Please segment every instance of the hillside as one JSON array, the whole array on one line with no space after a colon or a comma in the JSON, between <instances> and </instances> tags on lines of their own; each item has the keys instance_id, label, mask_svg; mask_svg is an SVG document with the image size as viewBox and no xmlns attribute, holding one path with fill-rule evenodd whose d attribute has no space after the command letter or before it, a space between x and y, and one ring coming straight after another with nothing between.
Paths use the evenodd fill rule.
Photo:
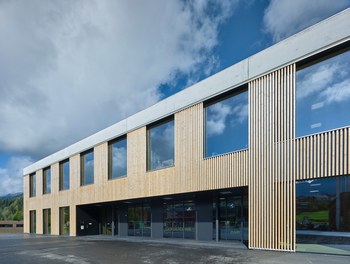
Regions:
<instances>
[{"instance_id":1,"label":"hillside","mask_svg":"<svg viewBox=\"0 0 350 264\"><path fill-rule=\"evenodd\" d=\"M2 197L0 197L0 220L23 220L23 195L21 194L18 194L14 195L9 195Z\"/></svg>"}]
</instances>

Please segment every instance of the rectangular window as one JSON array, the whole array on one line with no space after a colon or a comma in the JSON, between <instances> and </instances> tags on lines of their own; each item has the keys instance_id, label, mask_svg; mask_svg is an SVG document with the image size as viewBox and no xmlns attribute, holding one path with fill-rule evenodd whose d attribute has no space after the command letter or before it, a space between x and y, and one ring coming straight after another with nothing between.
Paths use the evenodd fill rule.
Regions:
<instances>
[{"instance_id":1,"label":"rectangular window","mask_svg":"<svg viewBox=\"0 0 350 264\"><path fill-rule=\"evenodd\" d=\"M60 231L60 235L68 235L69 237L70 231L70 216L69 207L60 207L59 210L59 218L60 228L59 233Z\"/></svg>"},{"instance_id":2,"label":"rectangular window","mask_svg":"<svg viewBox=\"0 0 350 264\"><path fill-rule=\"evenodd\" d=\"M158 124L151 126L147 129L147 170L153 170L167 167L174 166L174 119L172 118L164 121Z\"/></svg>"},{"instance_id":3,"label":"rectangular window","mask_svg":"<svg viewBox=\"0 0 350 264\"><path fill-rule=\"evenodd\" d=\"M30 187L29 190L30 188L29 193L30 197L35 197L36 195L36 174L34 173L32 174L30 174L29 179L29 185Z\"/></svg>"},{"instance_id":4,"label":"rectangular window","mask_svg":"<svg viewBox=\"0 0 350 264\"><path fill-rule=\"evenodd\" d=\"M43 171L43 194L47 194L51 193L51 169L49 168L45 168Z\"/></svg>"},{"instance_id":5,"label":"rectangular window","mask_svg":"<svg viewBox=\"0 0 350 264\"><path fill-rule=\"evenodd\" d=\"M118 139L109 143L109 179L113 179L125 176L127 175L127 139L128 138L125 137Z\"/></svg>"},{"instance_id":6,"label":"rectangular window","mask_svg":"<svg viewBox=\"0 0 350 264\"><path fill-rule=\"evenodd\" d=\"M34 210L32 210L28 213L30 213L30 219L29 217L30 223L30 233L31 233L35 234L36 232L36 211Z\"/></svg>"},{"instance_id":7,"label":"rectangular window","mask_svg":"<svg viewBox=\"0 0 350 264\"><path fill-rule=\"evenodd\" d=\"M68 160L62 161L59 166L59 190L68 190L70 187L70 167L69 158Z\"/></svg>"},{"instance_id":8,"label":"rectangular window","mask_svg":"<svg viewBox=\"0 0 350 264\"><path fill-rule=\"evenodd\" d=\"M330 236L331 232L350 232L350 176L341 176L318 179L312 179L304 181L296 181L296 219L297 239L299 235L308 235L309 239L315 241L313 236L320 236L324 235L328 237Z\"/></svg>"},{"instance_id":9,"label":"rectangular window","mask_svg":"<svg viewBox=\"0 0 350 264\"><path fill-rule=\"evenodd\" d=\"M95 183L94 182L94 153L93 149L81 154L81 186L91 184Z\"/></svg>"},{"instance_id":10,"label":"rectangular window","mask_svg":"<svg viewBox=\"0 0 350 264\"><path fill-rule=\"evenodd\" d=\"M246 89L245 91L224 97L223 99L216 100L205 106L205 157L210 157L231 152L248 148L248 92Z\"/></svg>"},{"instance_id":11,"label":"rectangular window","mask_svg":"<svg viewBox=\"0 0 350 264\"><path fill-rule=\"evenodd\" d=\"M350 125L350 116L349 112L350 98L350 50L342 53L321 59L310 64L299 67L296 74L296 136L298 137L321 132L330 130Z\"/></svg>"},{"instance_id":12,"label":"rectangular window","mask_svg":"<svg viewBox=\"0 0 350 264\"><path fill-rule=\"evenodd\" d=\"M51 234L51 209L44 209L43 212L43 234Z\"/></svg>"}]
</instances>

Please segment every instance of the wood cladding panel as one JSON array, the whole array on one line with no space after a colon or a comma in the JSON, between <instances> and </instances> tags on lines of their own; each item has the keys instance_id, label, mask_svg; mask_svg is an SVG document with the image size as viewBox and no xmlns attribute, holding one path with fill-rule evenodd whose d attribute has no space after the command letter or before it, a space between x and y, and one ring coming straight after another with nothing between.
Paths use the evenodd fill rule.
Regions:
<instances>
[{"instance_id":1,"label":"wood cladding panel","mask_svg":"<svg viewBox=\"0 0 350 264\"><path fill-rule=\"evenodd\" d=\"M299 180L308 180L306 179L344 175L350 174L350 162L349 158L350 142L349 140L350 136L350 127L343 128L334 130L312 135L299 138L296 139L296 179Z\"/></svg>"},{"instance_id":2,"label":"wood cladding panel","mask_svg":"<svg viewBox=\"0 0 350 264\"><path fill-rule=\"evenodd\" d=\"M295 251L295 179L294 168L295 108L295 65L291 65L249 82L249 194L248 198L249 206L249 248Z\"/></svg>"}]
</instances>

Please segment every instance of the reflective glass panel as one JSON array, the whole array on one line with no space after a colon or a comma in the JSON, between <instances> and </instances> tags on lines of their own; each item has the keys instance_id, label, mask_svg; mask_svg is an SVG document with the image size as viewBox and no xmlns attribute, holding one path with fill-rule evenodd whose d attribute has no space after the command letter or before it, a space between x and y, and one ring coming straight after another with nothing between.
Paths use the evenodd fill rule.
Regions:
<instances>
[{"instance_id":1,"label":"reflective glass panel","mask_svg":"<svg viewBox=\"0 0 350 264\"><path fill-rule=\"evenodd\" d=\"M350 50L343 53L301 69L297 71L296 76L296 136L301 136L316 133L350 125L350 116L349 112L350 98Z\"/></svg>"},{"instance_id":2,"label":"reflective glass panel","mask_svg":"<svg viewBox=\"0 0 350 264\"><path fill-rule=\"evenodd\" d=\"M148 129L148 139L147 137L148 143L148 170L152 170L167 167L174 165L174 120L169 121Z\"/></svg>"},{"instance_id":3,"label":"reflective glass panel","mask_svg":"<svg viewBox=\"0 0 350 264\"><path fill-rule=\"evenodd\" d=\"M60 179L59 177L60 183L60 190L66 190L70 188L70 184L69 183L70 179L69 164L69 160L65 161L60 164Z\"/></svg>"},{"instance_id":4,"label":"reflective glass panel","mask_svg":"<svg viewBox=\"0 0 350 264\"><path fill-rule=\"evenodd\" d=\"M90 184L94 183L94 154L93 150L82 155L82 180L81 184L84 185Z\"/></svg>"},{"instance_id":5,"label":"reflective glass panel","mask_svg":"<svg viewBox=\"0 0 350 264\"><path fill-rule=\"evenodd\" d=\"M125 138L110 144L110 151L109 155L110 167L110 171L109 178L112 179L121 177L127 175L127 139Z\"/></svg>"},{"instance_id":6,"label":"reflective glass panel","mask_svg":"<svg viewBox=\"0 0 350 264\"><path fill-rule=\"evenodd\" d=\"M47 168L43 170L43 193L45 194L47 194L51 193L51 169L49 168Z\"/></svg>"},{"instance_id":7,"label":"reflective glass panel","mask_svg":"<svg viewBox=\"0 0 350 264\"><path fill-rule=\"evenodd\" d=\"M248 148L248 90L218 102L210 105L205 108L206 119L205 122L205 138L206 142L205 147L205 156L208 157Z\"/></svg>"},{"instance_id":8,"label":"reflective glass panel","mask_svg":"<svg viewBox=\"0 0 350 264\"><path fill-rule=\"evenodd\" d=\"M296 187L296 212L297 230L318 231L335 231L350 232L350 176L344 176L340 177L334 177L297 182Z\"/></svg>"},{"instance_id":9,"label":"reflective glass panel","mask_svg":"<svg viewBox=\"0 0 350 264\"><path fill-rule=\"evenodd\" d=\"M61 207L59 208L60 226L60 235L69 235L70 233L70 216L69 207Z\"/></svg>"},{"instance_id":10,"label":"reflective glass panel","mask_svg":"<svg viewBox=\"0 0 350 264\"><path fill-rule=\"evenodd\" d=\"M30 177L30 197L35 197L36 195L36 174L34 173L35 174L31 174Z\"/></svg>"}]
</instances>

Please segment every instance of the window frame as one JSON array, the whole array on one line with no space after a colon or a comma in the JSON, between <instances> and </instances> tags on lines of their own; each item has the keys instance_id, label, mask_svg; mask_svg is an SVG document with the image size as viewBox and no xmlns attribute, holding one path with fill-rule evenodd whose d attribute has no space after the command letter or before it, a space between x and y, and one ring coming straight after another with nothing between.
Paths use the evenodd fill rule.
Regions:
<instances>
[{"instance_id":1,"label":"window frame","mask_svg":"<svg viewBox=\"0 0 350 264\"><path fill-rule=\"evenodd\" d=\"M108 144L108 180L113 180L122 178L127 177L128 173L128 168L127 170L128 164L128 159L127 155L128 151L128 138L126 133L125 135L121 136L109 141ZM112 149L114 144L122 141L125 140L126 142L126 174L113 178L113 160Z\"/></svg>"},{"instance_id":2,"label":"window frame","mask_svg":"<svg viewBox=\"0 0 350 264\"><path fill-rule=\"evenodd\" d=\"M50 189L52 189L51 182L51 168L50 166L43 169L43 188L42 192L43 190L43 195L48 194L50 194L52 190ZM47 178L48 180L47 174L48 170L50 173L50 188L48 192L48 186L47 182L48 184Z\"/></svg>"},{"instance_id":3,"label":"window frame","mask_svg":"<svg viewBox=\"0 0 350 264\"><path fill-rule=\"evenodd\" d=\"M32 197L36 197L36 173L34 172L29 175L29 195L30 199Z\"/></svg>"},{"instance_id":4,"label":"window frame","mask_svg":"<svg viewBox=\"0 0 350 264\"><path fill-rule=\"evenodd\" d=\"M296 62L296 66L295 75L297 75L297 72L317 64L333 58L337 56L350 51L350 40L347 41L336 46L320 52L311 56ZM297 135L298 129L298 124L297 117L298 119L297 110L298 106L297 105L297 78L295 81L295 129L296 139L314 135L324 133L335 130L350 126L350 124L343 126L336 127L323 130L322 131L312 132L300 135Z\"/></svg>"},{"instance_id":5,"label":"window frame","mask_svg":"<svg viewBox=\"0 0 350 264\"><path fill-rule=\"evenodd\" d=\"M94 166L95 161L94 148L89 149L81 153L80 154L80 186L86 186L94 184L94 170L95 166ZM89 154L92 153L93 155L93 169L92 182L90 183L84 183L85 179L85 161L84 159L85 155Z\"/></svg>"},{"instance_id":6,"label":"window frame","mask_svg":"<svg viewBox=\"0 0 350 264\"><path fill-rule=\"evenodd\" d=\"M59 191L63 191L71 189L70 188L70 162L69 158L64 160L59 163ZM69 167L68 172L68 188L64 188L64 164L66 164L67 162Z\"/></svg>"},{"instance_id":7,"label":"window frame","mask_svg":"<svg viewBox=\"0 0 350 264\"><path fill-rule=\"evenodd\" d=\"M175 123L175 119L174 115L172 115L157 121L151 124L146 126L146 172L149 172L163 169L170 168L175 166L175 139L176 141L175 128L176 124ZM173 164L171 165L158 168L151 168L151 142L150 137L151 139L151 135L150 131L154 128L158 127L167 123L173 121L174 125L173 127L174 131L174 135L173 142L174 140Z\"/></svg>"},{"instance_id":8,"label":"window frame","mask_svg":"<svg viewBox=\"0 0 350 264\"><path fill-rule=\"evenodd\" d=\"M211 98L203 102L203 113L204 117L203 128L203 160L208 159L228 154L241 151L248 150L249 148L249 117L250 119L249 112L249 88L248 83L247 83L231 89L230 90ZM237 96L246 92L247 92L248 98L248 114L247 118L248 126L248 137L247 135L248 140L247 147L242 149L234 150L210 156L206 156L207 150L207 112L206 108L223 101L232 97Z\"/></svg>"}]
</instances>

